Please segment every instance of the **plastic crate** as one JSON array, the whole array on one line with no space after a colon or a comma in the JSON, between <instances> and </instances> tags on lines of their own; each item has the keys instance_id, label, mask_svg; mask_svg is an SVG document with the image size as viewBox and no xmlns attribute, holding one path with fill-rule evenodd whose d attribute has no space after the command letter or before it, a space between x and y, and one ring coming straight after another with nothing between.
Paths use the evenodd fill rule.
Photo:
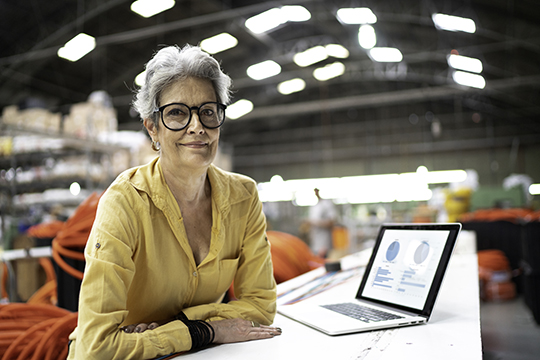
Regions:
<instances>
[{"instance_id":1,"label":"plastic crate","mask_svg":"<svg viewBox=\"0 0 540 360\"><path fill-rule=\"evenodd\" d=\"M522 267L524 272L523 277L523 294L525 302L531 311L536 323L540 325L540 271L535 271L526 261L522 261Z\"/></svg>"},{"instance_id":2,"label":"plastic crate","mask_svg":"<svg viewBox=\"0 0 540 360\"><path fill-rule=\"evenodd\" d=\"M533 271L540 272L540 222L535 221L524 224L522 230L522 259L530 266Z\"/></svg>"},{"instance_id":3,"label":"plastic crate","mask_svg":"<svg viewBox=\"0 0 540 360\"><path fill-rule=\"evenodd\" d=\"M477 250L499 249L504 252L508 259L512 270L521 268L522 252L522 237L523 225L507 221L492 221L488 222L478 221L479 222L462 222L463 230L471 230L476 232L477 246ZM516 285L516 289L519 294L523 292L522 276L517 276L512 279Z\"/></svg>"}]
</instances>

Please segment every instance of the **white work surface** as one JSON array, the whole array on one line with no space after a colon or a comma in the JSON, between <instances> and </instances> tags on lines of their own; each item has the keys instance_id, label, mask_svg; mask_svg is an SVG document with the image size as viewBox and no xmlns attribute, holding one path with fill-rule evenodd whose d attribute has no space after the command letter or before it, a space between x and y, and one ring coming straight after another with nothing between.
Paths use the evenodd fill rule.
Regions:
<instances>
[{"instance_id":1,"label":"white work surface","mask_svg":"<svg viewBox=\"0 0 540 360\"><path fill-rule=\"evenodd\" d=\"M482 359L480 327L478 274L476 254L454 254L451 261L431 318L427 324L387 330L336 336L329 336L277 314L273 325L282 328L283 334L272 339L230 344L218 345L195 352L178 355L177 360L213 359L255 359L260 360L303 359L360 360L393 359L436 360L453 359ZM345 299L354 298L361 279L357 276L344 283L305 301L320 301L329 297ZM323 273L324 269L320 268L278 286L278 294L297 285L303 279L312 278Z\"/></svg>"}]
</instances>

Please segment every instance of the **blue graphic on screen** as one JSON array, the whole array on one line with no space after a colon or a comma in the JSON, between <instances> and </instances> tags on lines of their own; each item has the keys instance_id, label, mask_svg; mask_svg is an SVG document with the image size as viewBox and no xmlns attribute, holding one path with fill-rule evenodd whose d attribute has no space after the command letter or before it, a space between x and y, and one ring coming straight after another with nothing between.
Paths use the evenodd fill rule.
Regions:
<instances>
[{"instance_id":1,"label":"blue graphic on screen","mask_svg":"<svg viewBox=\"0 0 540 360\"><path fill-rule=\"evenodd\" d=\"M390 282L395 279L392 279L394 278L387 276L391 274L389 270L383 269L380 266L377 270L377 272L374 280L373 283L374 286L379 286L388 288L392 288L392 286L384 283Z\"/></svg>"},{"instance_id":2,"label":"blue graphic on screen","mask_svg":"<svg viewBox=\"0 0 540 360\"><path fill-rule=\"evenodd\" d=\"M413 231L389 229L385 231L380 246L381 251L376 254L373 265L368 276L368 281L362 293L365 297L382 300L417 309L422 309L424 305L448 237L449 231L442 230L431 231L419 230Z\"/></svg>"},{"instance_id":3,"label":"blue graphic on screen","mask_svg":"<svg viewBox=\"0 0 540 360\"><path fill-rule=\"evenodd\" d=\"M425 261L429 253L429 245L427 242L423 241L417 248L414 254L414 260L416 264L419 264Z\"/></svg>"},{"instance_id":4,"label":"blue graphic on screen","mask_svg":"<svg viewBox=\"0 0 540 360\"><path fill-rule=\"evenodd\" d=\"M400 249L400 245L398 241L393 241L388 248L386 254L386 258L388 261L392 261L396 258L398 254Z\"/></svg>"}]
</instances>

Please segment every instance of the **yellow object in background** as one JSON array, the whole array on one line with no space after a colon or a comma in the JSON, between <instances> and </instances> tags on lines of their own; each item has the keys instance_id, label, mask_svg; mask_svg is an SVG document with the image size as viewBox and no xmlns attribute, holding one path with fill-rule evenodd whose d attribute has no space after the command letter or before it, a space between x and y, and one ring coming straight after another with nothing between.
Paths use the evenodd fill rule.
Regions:
<instances>
[{"instance_id":1,"label":"yellow object in background","mask_svg":"<svg viewBox=\"0 0 540 360\"><path fill-rule=\"evenodd\" d=\"M468 188L462 188L454 191L448 190L446 195L445 208L447 212L449 222L454 222L458 220L459 216L469 211L470 203L470 199L472 190Z\"/></svg>"},{"instance_id":2,"label":"yellow object in background","mask_svg":"<svg viewBox=\"0 0 540 360\"><path fill-rule=\"evenodd\" d=\"M347 228L343 226L335 226L332 231L332 237L333 247L334 249L339 250L348 249L350 244L349 241L349 236Z\"/></svg>"},{"instance_id":3,"label":"yellow object in background","mask_svg":"<svg viewBox=\"0 0 540 360\"><path fill-rule=\"evenodd\" d=\"M12 137L6 136L1 136L0 139L0 156L7 156L11 155L12 151L12 144L13 142Z\"/></svg>"}]
</instances>

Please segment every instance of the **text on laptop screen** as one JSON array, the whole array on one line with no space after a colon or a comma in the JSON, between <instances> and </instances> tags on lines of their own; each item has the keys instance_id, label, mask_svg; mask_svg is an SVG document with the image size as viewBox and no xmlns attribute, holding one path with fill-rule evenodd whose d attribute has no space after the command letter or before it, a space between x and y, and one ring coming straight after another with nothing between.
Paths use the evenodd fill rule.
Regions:
<instances>
[{"instance_id":1,"label":"text on laptop screen","mask_svg":"<svg viewBox=\"0 0 540 360\"><path fill-rule=\"evenodd\" d=\"M445 230L413 230L387 229L384 234L363 291L361 296L392 303L420 310L423 308L444 249L450 231Z\"/></svg>"}]
</instances>

